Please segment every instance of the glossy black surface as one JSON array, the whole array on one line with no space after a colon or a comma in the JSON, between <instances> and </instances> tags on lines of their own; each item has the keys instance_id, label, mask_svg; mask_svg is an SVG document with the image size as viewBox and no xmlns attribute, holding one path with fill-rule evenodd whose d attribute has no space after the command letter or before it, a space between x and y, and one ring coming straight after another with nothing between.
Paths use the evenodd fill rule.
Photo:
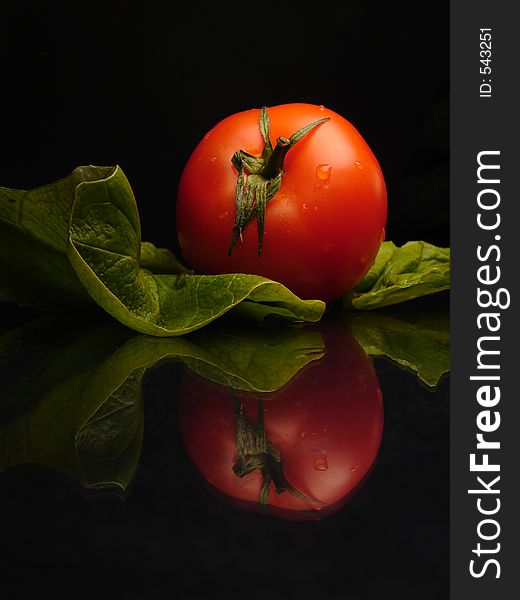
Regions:
<instances>
[{"instance_id":1,"label":"glossy black surface","mask_svg":"<svg viewBox=\"0 0 520 600\"><path fill-rule=\"evenodd\" d=\"M76 480L35 465L19 465L0 474L0 526L3 557L0 587L5 598L28 597L46 591L59 598L81 597L166 598L280 598L371 599L380 597L400 599L436 599L448 597L449 557L448 377L443 379L435 392L428 390L411 374L382 359L374 361L383 395L385 418L382 443L373 471L358 493L338 512L317 522L288 521L232 508L208 492L201 477L189 460L179 431L178 410L179 383L183 367L173 360L154 367L145 377L143 387L144 426L142 450L133 482L124 495L84 489ZM5 332L32 319L37 313L2 304L1 330ZM27 378L36 378L34 370Z\"/></svg>"}]
</instances>

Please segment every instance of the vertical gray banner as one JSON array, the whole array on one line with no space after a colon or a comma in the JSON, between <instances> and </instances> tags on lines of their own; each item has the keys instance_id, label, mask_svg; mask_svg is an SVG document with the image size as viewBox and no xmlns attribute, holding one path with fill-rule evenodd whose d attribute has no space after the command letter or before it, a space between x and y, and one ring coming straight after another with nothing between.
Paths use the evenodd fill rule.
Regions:
<instances>
[{"instance_id":1,"label":"vertical gray banner","mask_svg":"<svg viewBox=\"0 0 520 600\"><path fill-rule=\"evenodd\" d=\"M519 469L518 465L520 438L520 400L515 377L520 371L518 346L519 322L518 259L519 227L516 221L519 201L518 183L520 172L520 85L518 81L519 46L520 34L518 21L513 14L515 3L510 1L454 0L451 5L451 207L452 287L451 295L452 351L451 400L451 582L451 600L510 599L518 595L520 519Z\"/></svg>"}]
</instances>

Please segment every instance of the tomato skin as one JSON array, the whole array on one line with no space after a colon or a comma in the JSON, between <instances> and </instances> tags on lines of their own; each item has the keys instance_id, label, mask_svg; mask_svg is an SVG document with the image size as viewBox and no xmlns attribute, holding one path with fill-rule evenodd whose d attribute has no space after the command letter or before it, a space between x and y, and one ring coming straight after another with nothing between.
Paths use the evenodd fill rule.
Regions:
<instances>
[{"instance_id":1,"label":"tomato skin","mask_svg":"<svg viewBox=\"0 0 520 600\"><path fill-rule=\"evenodd\" d=\"M321 118L330 118L297 143L286 155L281 188L267 205L262 256L257 256L258 234L255 220L246 227L232 254L228 256L235 216L235 191L238 173L231 163L232 154L241 149L255 155L262 154L263 141L259 128L260 108L237 113L221 121L205 136L192 153L182 173L177 196L177 227L179 244L185 258L197 273L212 274L237 272L262 275L284 284L301 298L319 298L325 301L333 300L355 286L370 267L384 238L387 213L387 195L382 171L373 153L359 133L346 119L326 108L308 104L287 104L269 108L273 146L278 136L289 137L299 129Z\"/></svg>"},{"instance_id":2,"label":"tomato skin","mask_svg":"<svg viewBox=\"0 0 520 600\"><path fill-rule=\"evenodd\" d=\"M364 482L377 456L383 429L383 412L382 397L372 362L352 337L341 340L341 347L327 353L324 358L300 372L295 379L273 395L264 395L263 408L267 436L280 452L284 473L289 483L301 493L319 503L313 505L287 492L277 494L272 484L268 491L268 512L274 516L299 520L322 518L338 510ZM234 474L233 467L237 458L236 431L233 409L233 395L242 404L244 411L254 423L258 418L258 395L236 392L209 382L188 372L182 384L179 409L181 431L188 454L212 490L227 503L239 508L260 511L259 499L263 480L260 470L241 478Z\"/></svg>"}]
</instances>

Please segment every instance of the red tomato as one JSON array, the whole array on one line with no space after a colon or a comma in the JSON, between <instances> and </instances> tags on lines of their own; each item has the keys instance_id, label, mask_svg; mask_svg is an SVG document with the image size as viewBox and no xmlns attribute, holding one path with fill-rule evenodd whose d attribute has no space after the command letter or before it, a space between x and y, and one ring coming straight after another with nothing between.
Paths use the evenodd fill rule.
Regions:
<instances>
[{"instance_id":1,"label":"red tomato","mask_svg":"<svg viewBox=\"0 0 520 600\"><path fill-rule=\"evenodd\" d=\"M288 151L282 171L281 187L267 204L262 252L259 257L257 222L249 222L232 252L228 255L235 222L235 198L238 170L230 161L238 149L260 157L265 144L259 127L260 109L253 109L235 114L218 123L200 142L187 162L180 181L177 200L177 220L178 238L183 255L197 273L212 274L238 272L262 275L282 283L302 298L315 298L331 301L355 286L369 269L384 238L387 212L386 187L380 167L370 148L355 128L340 115L321 106L305 104L287 104L269 108L272 141L290 136L298 130L322 118L329 119L312 130Z\"/></svg>"},{"instance_id":2,"label":"red tomato","mask_svg":"<svg viewBox=\"0 0 520 600\"><path fill-rule=\"evenodd\" d=\"M209 382L189 372L182 384L180 406L180 426L187 452L211 489L226 502L236 507L267 512L279 517L300 520L321 518L338 510L364 482L378 453L383 429L383 412L382 397L372 362L353 338L344 335L338 348L327 345L328 350L323 358L304 369L286 386L274 394L262 396L237 392ZM236 473L246 471L237 439L240 427L238 420L247 419L252 429L242 429L242 433L259 432L262 418L270 454L280 457L278 466L263 452L254 452L245 457L252 471L240 477ZM266 475L273 479L266 488ZM282 489L276 490L276 482Z\"/></svg>"}]
</instances>

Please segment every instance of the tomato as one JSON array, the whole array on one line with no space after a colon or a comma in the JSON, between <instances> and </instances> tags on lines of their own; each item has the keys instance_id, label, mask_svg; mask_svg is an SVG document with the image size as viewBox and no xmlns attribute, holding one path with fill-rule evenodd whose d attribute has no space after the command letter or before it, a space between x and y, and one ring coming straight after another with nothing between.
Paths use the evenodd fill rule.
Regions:
<instances>
[{"instance_id":1,"label":"tomato","mask_svg":"<svg viewBox=\"0 0 520 600\"><path fill-rule=\"evenodd\" d=\"M305 126L326 118L292 146L268 175L267 189L275 189L275 174L281 175L281 186L267 202L262 233L258 217L260 193L253 194L248 203L250 218L237 228L237 190L239 171L245 174L244 185L253 181L244 162L244 170L231 163L237 150L259 157L264 153L264 138L259 127L263 111L255 109L237 113L224 119L208 132L192 153L183 171L178 188L176 217L179 244L184 257L197 273L212 274L238 272L258 274L282 283L302 298L318 298L328 302L340 296L358 283L370 267L384 238L387 212L387 195L382 171L373 153L358 131L343 117L325 107L307 104L287 104L273 107L266 111L270 121L270 144L283 150L280 143ZM237 240L230 254L230 248L234 232Z\"/></svg>"},{"instance_id":2,"label":"tomato","mask_svg":"<svg viewBox=\"0 0 520 600\"><path fill-rule=\"evenodd\" d=\"M182 382L179 408L181 432L187 452L212 491L227 503L239 508L266 512L278 517L298 520L317 519L337 511L363 484L377 456L383 429L383 411L382 396L371 360L353 338L341 332L341 339L333 343L326 339L326 355L315 363L311 363L283 388L269 396L235 391L202 379L189 371ZM254 443L247 453L243 451L243 440L255 437L261 443ZM262 444L262 428L266 438Z\"/></svg>"}]
</instances>

